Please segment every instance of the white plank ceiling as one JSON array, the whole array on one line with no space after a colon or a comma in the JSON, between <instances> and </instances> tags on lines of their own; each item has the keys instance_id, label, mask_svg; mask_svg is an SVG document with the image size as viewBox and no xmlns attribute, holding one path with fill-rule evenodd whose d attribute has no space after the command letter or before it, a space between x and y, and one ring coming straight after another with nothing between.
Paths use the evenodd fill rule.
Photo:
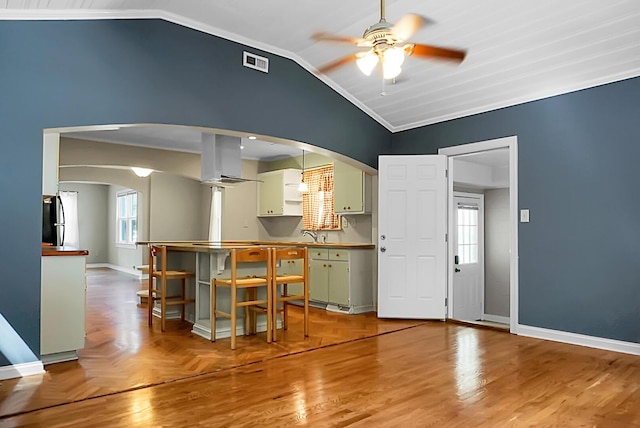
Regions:
<instances>
[{"instance_id":1,"label":"white plank ceiling","mask_svg":"<svg viewBox=\"0 0 640 428\"><path fill-rule=\"evenodd\" d=\"M407 12L426 16L431 21L411 38L412 42L465 49L469 52L463 63L457 66L446 62L408 58L397 81L383 87L380 75L364 77L353 63L320 78L393 132L495 109L640 75L640 1L634 0L482 0L387 0L387 21L394 22ZM366 28L379 20L379 0L326 0L322 1L288 0L218 0L214 1L180 0L0 0L0 19L25 19L140 17L161 18L244 43L293 59L310 71L332 60L359 50L351 45L313 41L310 37L316 30L352 37L360 37Z\"/></svg>"}]
</instances>

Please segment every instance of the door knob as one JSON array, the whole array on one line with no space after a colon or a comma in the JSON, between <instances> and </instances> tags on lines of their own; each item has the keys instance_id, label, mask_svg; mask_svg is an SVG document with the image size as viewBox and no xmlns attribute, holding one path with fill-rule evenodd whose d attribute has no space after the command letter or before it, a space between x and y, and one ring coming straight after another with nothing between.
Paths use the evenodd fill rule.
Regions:
<instances>
[{"instance_id":1,"label":"door knob","mask_svg":"<svg viewBox=\"0 0 640 428\"><path fill-rule=\"evenodd\" d=\"M386 248L385 247L381 247L380 250L380 251L384 253L386 250Z\"/></svg>"},{"instance_id":2,"label":"door knob","mask_svg":"<svg viewBox=\"0 0 640 428\"><path fill-rule=\"evenodd\" d=\"M455 267L454 272L457 272L455 273L462 271L458 268L456 268Z\"/></svg>"}]
</instances>

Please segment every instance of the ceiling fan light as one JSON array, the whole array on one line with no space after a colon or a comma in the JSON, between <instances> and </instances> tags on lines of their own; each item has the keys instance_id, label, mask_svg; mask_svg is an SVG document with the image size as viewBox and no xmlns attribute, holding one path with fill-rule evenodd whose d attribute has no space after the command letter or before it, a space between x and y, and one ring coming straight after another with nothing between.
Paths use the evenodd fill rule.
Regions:
<instances>
[{"instance_id":1,"label":"ceiling fan light","mask_svg":"<svg viewBox=\"0 0 640 428\"><path fill-rule=\"evenodd\" d=\"M397 66L393 64L388 63L384 62L386 63L383 63L383 78L387 80L392 79L396 77L400 74L402 70L400 66Z\"/></svg>"},{"instance_id":2,"label":"ceiling fan light","mask_svg":"<svg viewBox=\"0 0 640 428\"><path fill-rule=\"evenodd\" d=\"M370 76L373 70L376 66L379 60L377 55L370 51L369 53L355 61L356 63L363 74Z\"/></svg>"},{"instance_id":3,"label":"ceiling fan light","mask_svg":"<svg viewBox=\"0 0 640 428\"><path fill-rule=\"evenodd\" d=\"M392 47L384 50L384 61L385 65L389 64L395 67L399 67L403 64L405 57L404 50L401 48Z\"/></svg>"}]
</instances>

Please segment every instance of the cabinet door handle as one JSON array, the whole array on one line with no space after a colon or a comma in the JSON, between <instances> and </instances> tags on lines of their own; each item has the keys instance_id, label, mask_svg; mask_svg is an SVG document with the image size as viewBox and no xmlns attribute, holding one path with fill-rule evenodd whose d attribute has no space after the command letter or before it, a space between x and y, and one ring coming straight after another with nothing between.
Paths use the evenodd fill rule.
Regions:
<instances>
[{"instance_id":1,"label":"cabinet door handle","mask_svg":"<svg viewBox=\"0 0 640 428\"><path fill-rule=\"evenodd\" d=\"M330 268L333 266L330 264L327 266Z\"/></svg>"}]
</instances>

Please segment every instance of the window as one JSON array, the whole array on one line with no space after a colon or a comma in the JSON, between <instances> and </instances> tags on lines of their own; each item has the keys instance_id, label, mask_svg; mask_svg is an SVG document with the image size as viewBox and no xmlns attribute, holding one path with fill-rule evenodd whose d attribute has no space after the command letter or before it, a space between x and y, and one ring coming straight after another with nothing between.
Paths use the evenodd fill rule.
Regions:
<instances>
[{"instance_id":1,"label":"window","mask_svg":"<svg viewBox=\"0 0 640 428\"><path fill-rule=\"evenodd\" d=\"M334 187L333 176L333 165L305 170L303 175L305 183L308 185L309 191L303 194L303 230L336 230L340 229L340 217L334 214L333 199L333 191Z\"/></svg>"},{"instance_id":2,"label":"window","mask_svg":"<svg viewBox=\"0 0 640 428\"><path fill-rule=\"evenodd\" d=\"M117 236L115 241L119 244L129 244L133 245L137 240L137 192L133 191L126 191L117 194L117 223L116 230Z\"/></svg>"},{"instance_id":3,"label":"window","mask_svg":"<svg viewBox=\"0 0 640 428\"><path fill-rule=\"evenodd\" d=\"M469 264L478 262L478 206L468 206L459 204L457 210L458 216L457 220L458 244L457 252L459 260L458 261L459 264Z\"/></svg>"}]
</instances>

